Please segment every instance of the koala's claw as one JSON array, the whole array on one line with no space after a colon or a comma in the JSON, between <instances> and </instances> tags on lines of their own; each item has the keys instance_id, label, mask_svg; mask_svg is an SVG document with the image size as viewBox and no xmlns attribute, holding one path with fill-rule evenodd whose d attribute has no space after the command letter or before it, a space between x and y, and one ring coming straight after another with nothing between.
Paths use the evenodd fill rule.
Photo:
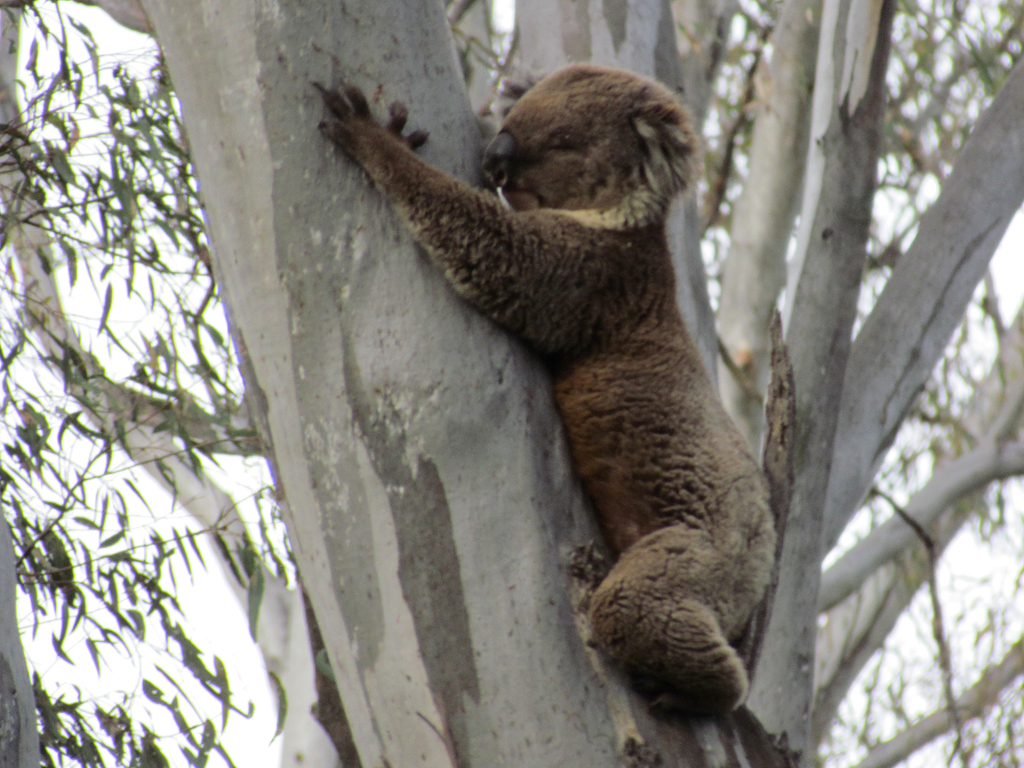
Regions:
<instances>
[{"instance_id":1,"label":"koala's claw","mask_svg":"<svg viewBox=\"0 0 1024 768\"><path fill-rule=\"evenodd\" d=\"M389 114L390 118L387 128L394 135L404 140L409 147L414 150L423 145L427 140L429 133L423 130L412 131L408 136L403 136L403 131L406 125L408 118L408 109L402 102L396 101L389 106Z\"/></svg>"},{"instance_id":2,"label":"koala's claw","mask_svg":"<svg viewBox=\"0 0 1024 768\"><path fill-rule=\"evenodd\" d=\"M410 148L414 150L422 146L429 139L429 132L422 130L416 130L404 138Z\"/></svg>"},{"instance_id":3,"label":"koala's claw","mask_svg":"<svg viewBox=\"0 0 1024 768\"><path fill-rule=\"evenodd\" d=\"M324 87L320 82L313 82L312 85L321 93L324 103L335 116L342 119L348 118L352 114L353 110L338 91ZM325 124L321 122L320 126L322 130Z\"/></svg>"},{"instance_id":4,"label":"koala's claw","mask_svg":"<svg viewBox=\"0 0 1024 768\"><path fill-rule=\"evenodd\" d=\"M343 84L344 93L351 104L354 114L358 117L370 117L370 112L367 100L361 89L355 86Z\"/></svg>"},{"instance_id":5,"label":"koala's claw","mask_svg":"<svg viewBox=\"0 0 1024 768\"><path fill-rule=\"evenodd\" d=\"M396 101L390 105L389 110L390 120L387 129L400 137L408 119L408 110L403 103Z\"/></svg>"}]
</instances>

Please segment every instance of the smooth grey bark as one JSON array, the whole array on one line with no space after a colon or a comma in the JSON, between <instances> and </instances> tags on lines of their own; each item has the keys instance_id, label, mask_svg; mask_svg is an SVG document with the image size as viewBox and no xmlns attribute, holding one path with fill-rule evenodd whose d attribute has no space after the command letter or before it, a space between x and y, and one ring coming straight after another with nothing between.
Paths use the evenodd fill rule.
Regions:
<instances>
[{"instance_id":1,"label":"smooth grey bark","mask_svg":"<svg viewBox=\"0 0 1024 768\"><path fill-rule=\"evenodd\" d=\"M40 751L34 695L20 636L16 608L16 557L10 530L5 520L0 519L0 768L38 768L40 761Z\"/></svg>"},{"instance_id":2,"label":"smooth grey bark","mask_svg":"<svg viewBox=\"0 0 1024 768\"><path fill-rule=\"evenodd\" d=\"M40 747L34 694L20 635L17 611L17 560L10 529L5 519L0 519L0 768L37 768L40 763ZM15 124L19 118L19 109L13 98L17 69L20 10L9 10L0 15L0 88L7 97L0 99L0 120L8 124ZM20 178L20 172L7 173L0 187L7 188L12 176Z\"/></svg>"},{"instance_id":3,"label":"smooth grey bark","mask_svg":"<svg viewBox=\"0 0 1024 768\"><path fill-rule=\"evenodd\" d=\"M894 1L883 2L874 21L861 28L848 24L848 16L869 14L872 6L859 0L840 8L835 29L846 29L847 37L833 36L823 27L816 88L832 87L826 132L811 137L821 148L823 165L805 252L794 259L800 270L794 281L786 337L793 366L796 403L795 480L787 531L783 546L779 585L765 642L762 667L747 702L771 733L787 733L790 744L809 765L808 732L813 695L813 668L817 619L818 578L821 559L822 508L827 488L839 400L866 251L885 98L884 81ZM856 46L860 61L850 56ZM837 75L830 83L829 66Z\"/></svg>"},{"instance_id":4,"label":"smooth grey bark","mask_svg":"<svg viewBox=\"0 0 1024 768\"><path fill-rule=\"evenodd\" d=\"M475 659L460 569L485 550L490 561L471 586L489 598L493 617L539 612L533 619L547 624L568 606L541 604L536 583L513 577L556 541L529 501L530 491L550 502L545 467L530 466L534 453L523 449L534 429L559 451L542 395L532 410L523 381L544 381L497 333L456 301L417 255L407 234L356 169L346 165L315 130L323 109L309 81L331 81L344 74L372 93L382 84L386 102L399 97L410 106L415 124L433 132L425 157L467 177L475 166L476 128L465 104L449 40L440 6L403 7L396 3L332 5L147 2L178 90L204 195L222 291L236 339L253 365L246 384L268 423L277 479L292 512L288 530L318 617L356 744L365 763L451 765L454 745L468 753L520 748L515 729L492 728L481 698L498 696L492 650ZM449 626L453 670L436 648L421 649L431 622ZM470 743L468 728L482 720L495 737ZM415 519L416 504L437 516L430 529ZM501 533L518 557L494 557ZM458 497L445 481L463 472ZM432 580L419 562L441 564ZM477 625L476 640L483 644L491 633ZM478 665L490 662L489 675L481 682ZM537 683L524 666L519 679ZM528 547L522 542L523 527L533 536ZM453 515L468 521L464 528L453 525ZM453 537L464 531L461 553ZM393 403L405 398L400 415Z\"/></svg>"},{"instance_id":5,"label":"smooth grey bark","mask_svg":"<svg viewBox=\"0 0 1024 768\"><path fill-rule=\"evenodd\" d=\"M1000 91L983 114L956 159L953 170L943 184L939 198L923 216L912 245L898 261L878 301L859 332L851 350L845 380L825 513L824 546L831 548L864 497L907 412L947 345L1009 224L1024 200L1024 62L1018 62Z\"/></svg>"},{"instance_id":6,"label":"smooth grey bark","mask_svg":"<svg viewBox=\"0 0 1024 768\"><path fill-rule=\"evenodd\" d=\"M671 0L671 9L675 27L675 39L681 71L680 89L687 104L693 113L697 126L702 126L707 116L712 94L712 85L724 59L729 36L729 27L739 7L738 0Z\"/></svg>"},{"instance_id":7,"label":"smooth grey bark","mask_svg":"<svg viewBox=\"0 0 1024 768\"><path fill-rule=\"evenodd\" d=\"M756 452L760 449L764 417L763 395L770 376L768 326L786 278L785 259L798 207L807 150L810 111L822 0L786 0L769 41L771 53L755 114L748 175L733 210L729 249L723 269L717 324L722 342L747 380L739 383L721 360L718 365L719 387L724 406Z\"/></svg>"}]
</instances>

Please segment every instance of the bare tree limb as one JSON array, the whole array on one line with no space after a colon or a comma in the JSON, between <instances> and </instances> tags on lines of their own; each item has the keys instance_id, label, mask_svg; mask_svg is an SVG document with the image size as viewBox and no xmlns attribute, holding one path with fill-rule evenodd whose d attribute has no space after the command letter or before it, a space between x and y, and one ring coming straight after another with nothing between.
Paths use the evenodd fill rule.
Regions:
<instances>
[{"instance_id":1,"label":"bare tree limb","mask_svg":"<svg viewBox=\"0 0 1024 768\"><path fill-rule=\"evenodd\" d=\"M1000 445L989 441L941 468L906 505L907 514L921 526L928 527L951 505L959 499L984 487L996 480L1024 474L1024 441ZM902 519L894 517L876 528L823 573L819 598L819 610L827 611L858 588L873 571L896 556L915 541L915 533Z\"/></svg>"},{"instance_id":2,"label":"bare tree limb","mask_svg":"<svg viewBox=\"0 0 1024 768\"><path fill-rule=\"evenodd\" d=\"M1001 693L1018 677L1024 672L1024 639L1015 644L1001 661L987 668L975 684L956 699L956 708L966 719L982 716L998 699ZM904 760L916 750L949 731L952 724L950 712L944 709L918 721L891 740L873 748L855 768L889 768Z\"/></svg>"},{"instance_id":3,"label":"bare tree limb","mask_svg":"<svg viewBox=\"0 0 1024 768\"><path fill-rule=\"evenodd\" d=\"M897 263L885 289L854 342L842 388L843 396L825 511L824 545L831 548L864 496L905 415L945 348L1011 219L1024 201L1024 62L1019 62L980 120L961 151L936 203L924 215L914 242Z\"/></svg>"},{"instance_id":4,"label":"bare tree limb","mask_svg":"<svg viewBox=\"0 0 1024 768\"><path fill-rule=\"evenodd\" d=\"M790 295L790 319L786 337L793 366L796 399L795 476L788 528L783 547L780 581L763 651L774 660L772 666L763 668L752 689L748 704L771 732L786 732L795 750L805 751L813 692L813 657L817 627L818 577L821 559L821 511L827 488L842 380L845 372L870 223L885 100L885 76L895 1L884 0L871 24L857 25L835 18L835 29L847 28L848 38L834 38L823 29L816 87L830 79L833 62L849 59L853 50L871 52L849 68L836 83L827 130L819 138L824 151L820 193L813 202L811 233L803 259L793 259L802 266ZM846 7L850 16L869 14L875 6L859 0ZM780 708L778 702L782 696L800 705Z\"/></svg>"},{"instance_id":5,"label":"bare tree limb","mask_svg":"<svg viewBox=\"0 0 1024 768\"><path fill-rule=\"evenodd\" d=\"M960 755L965 768L969 768L968 762L962 752L963 736L963 722L954 696L951 654L945 633L942 609L936 578L938 555L936 543L924 528L911 517L887 494L877 491L891 505L894 511L914 532L926 552L927 570L926 578L932 609L932 630L938 653L938 660L941 672L943 693L946 703L946 708L956 735L953 752Z\"/></svg>"},{"instance_id":6,"label":"bare tree limb","mask_svg":"<svg viewBox=\"0 0 1024 768\"><path fill-rule=\"evenodd\" d=\"M750 109L757 96L756 80L758 71L762 61L766 40L762 36L758 41L758 46L746 71L744 92L736 109L736 114L730 125L723 133L721 144L721 158L712 180L709 173L709 190L705 200L703 215L702 235L720 220L722 213L721 209L728 187L728 182L733 172L736 141L740 133L750 121ZM770 31L770 27L764 30L765 36Z\"/></svg>"},{"instance_id":7,"label":"bare tree limb","mask_svg":"<svg viewBox=\"0 0 1024 768\"><path fill-rule=\"evenodd\" d=\"M11 533L6 519L0 518L0 692L0 735L0 765L16 768L34 768L39 765L40 752L35 700L20 635L16 606L17 571Z\"/></svg>"},{"instance_id":8,"label":"bare tree limb","mask_svg":"<svg viewBox=\"0 0 1024 768\"><path fill-rule=\"evenodd\" d=\"M927 561L923 546L916 544L869 575L855 592L824 614L826 621L820 626L815 657L815 703L811 726L812 744L818 744L830 726L840 703L866 663L883 643L928 575ZM1004 431L995 426L1013 410L1014 399L1007 396L1007 382L1024 381L1024 307L1001 337L998 357L987 375L978 385L962 419L963 425L981 439L985 433L1000 434ZM941 554L966 522L980 514L985 507L981 493L975 492L945 510L929 528L929 533L936 545L937 554Z\"/></svg>"},{"instance_id":9,"label":"bare tree limb","mask_svg":"<svg viewBox=\"0 0 1024 768\"><path fill-rule=\"evenodd\" d=\"M196 473L170 430L160 429L168 409L175 408L178 420L199 443L205 441L215 452L252 453L263 452L255 437L239 438L215 424L186 396L183 406L157 401L107 379L98 361L87 351L64 312L61 297L48 264L54 263L48 232L27 222L6 231L22 272L22 309L28 325L52 361L71 360L82 375L77 381L65 377L66 390L82 404L90 421L108 434L123 434L122 447L135 462L207 531L224 545L211 547L226 582L245 613L248 600L249 577L241 558L243 551L253 548L234 499L205 473ZM287 581L263 568L263 587L256 639L267 670L284 678L288 688L302 701L303 686L291 684L310 664L296 664L295 642L302 644L298 651L309 656L299 592L287 589ZM0 116L9 123L18 118L19 110L14 100L17 89L6 86L15 79L17 45L4 44L0 57ZM25 180L14 163L0 178L0 199L6 212L26 203L15 199L15 189ZM332 765L337 758L329 751L326 760L310 753L318 747L315 737L302 740L308 766ZM310 716L301 710L289 720L286 743L291 732ZM249 430L244 408L235 413L246 420L236 428ZM4 36L18 27L3 20ZM121 430L115 429L115 421L121 421Z\"/></svg>"},{"instance_id":10,"label":"bare tree limb","mask_svg":"<svg viewBox=\"0 0 1024 768\"><path fill-rule=\"evenodd\" d=\"M753 448L759 448L763 419L761 395L768 381L768 322L785 281L785 256L797 209L807 151L811 95L822 0L786 0L769 41L772 49L770 64L761 67L758 83L758 96L747 179L733 209L729 251L724 264L718 322L720 338L742 376L729 369L727 356L720 356L719 385L724 405Z\"/></svg>"},{"instance_id":11,"label":"bare tree limb","mask_svg":"<svg viewBox=\"0 0 1024 768\"><path fill-rule=\"evenodd\" d=\"M715 0L708 2L701 0L671 0L671 10L675 28L675 40L681 66L681 79L678 84L684 94L684 100L693 112L697 126L702 125L707 114L711 96L711 86L720 68L726 49L730 24L739 7L737 0Z\"/></svg>"},{"instance_id":12,"label":"bare tree limb","mask_svg":"<svg viewBox=\"0 0 1024 768\"><path fill-rule=\"evenodd\" d=\"M815 684L816 690L814 709L811 720L811 744L819 744L833 724L839 706L863 668L883 644L928 575L928 559L922 544L917 544L872 574L857 592L828 612L826 620L819 630L817 643ZM978 513L979 505L975 499L975 503L961 503L949 510L931 530L939 557L964 524Z\"/></svg>"}]
</instances>

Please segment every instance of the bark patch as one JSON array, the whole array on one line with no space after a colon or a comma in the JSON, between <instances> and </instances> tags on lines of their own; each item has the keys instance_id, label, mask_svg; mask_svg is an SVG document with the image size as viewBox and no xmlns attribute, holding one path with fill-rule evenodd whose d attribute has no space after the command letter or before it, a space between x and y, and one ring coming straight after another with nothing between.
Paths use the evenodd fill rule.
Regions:
<instances>
[{"instance_id":1,"label":"bark patch","mask_svg":"<svg viewBox=\"0 0 1024 768\"><path fill-rule=\"evenodd\" d=\"M457 549L455 544L451 514L444 486L434 461L419 455L415 472L410 468L406 450L405 418L385 391L376 390L372 399L362 381L350 338L346 338L343 350L345 383L354 418L377 476L387 490L399 551L399 577L404 597L413 618L418 645L436 703L445 723L433 724L459 766L468 767L468 762L458 754L468 746L463 698L464 694L477 703L480 697Z\"/></svg>"}]
</instances>

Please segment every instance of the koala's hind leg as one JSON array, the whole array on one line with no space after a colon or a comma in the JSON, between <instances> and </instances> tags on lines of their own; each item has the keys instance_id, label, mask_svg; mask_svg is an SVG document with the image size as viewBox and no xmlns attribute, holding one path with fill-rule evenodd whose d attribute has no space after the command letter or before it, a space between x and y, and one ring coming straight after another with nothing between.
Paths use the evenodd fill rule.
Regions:
<instances>
[{"instance_id":1,"label":"koala's hind leg","mask_svg":"<svg viewBox=\"0 0 1024 768\"><path fill-rule=\"evenodd\" d=\"M748 682L743 662L724 636L716 614L695 596L691 584L700 567L692 546L698 534L693 530L677 525L651 533L626 550L591 598L589 615L594 635L609 654L625 667L641 689L661 695L660 702L669 708L708 714L729 712L746 697Z\"/></svg>"}]
</instances>

